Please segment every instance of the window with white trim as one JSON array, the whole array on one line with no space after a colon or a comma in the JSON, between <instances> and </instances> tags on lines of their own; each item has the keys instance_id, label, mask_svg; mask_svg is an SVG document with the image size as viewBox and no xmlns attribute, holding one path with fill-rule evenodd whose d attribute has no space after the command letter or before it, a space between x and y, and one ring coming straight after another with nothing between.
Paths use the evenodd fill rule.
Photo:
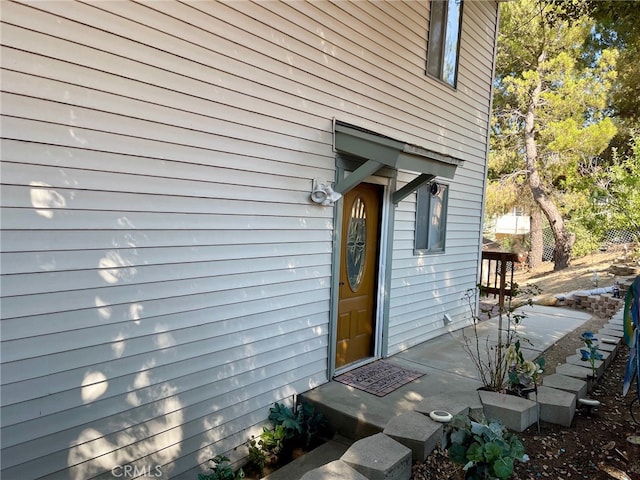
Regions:
<instances>
[{"instance_id":1,"label":"window with white trim","mask_svg":"<svg viewBox=\"0 0 640 480\"><path fill-rule=\"evenodd\" d=\"M463 0L431 0L430 9L429 38L427 48L427 74L445 82L455 88L457 81L458 63L463 4Z\"/></svg>"},{"instance_id":2,"label":"window with white trim","mask_svg":"<svg viewBox=\"0 0 640 480\"><path fill-rule=\"evenodd\" d=\"M448 186L436 182L432 182L423 185L417 189L416 225L415 236L415 248L417 253L443 253L445 248L448 195Z\"/></svg>"}]
</instances>

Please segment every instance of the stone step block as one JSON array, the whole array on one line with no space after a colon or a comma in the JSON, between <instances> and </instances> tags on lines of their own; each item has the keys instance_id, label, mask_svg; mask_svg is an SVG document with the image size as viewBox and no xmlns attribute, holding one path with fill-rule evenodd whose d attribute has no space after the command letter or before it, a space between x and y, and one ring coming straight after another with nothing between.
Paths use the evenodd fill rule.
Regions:
<instances>
[{"instance_id":1,"label":"stone step block","mask_svg":"<svg viewBox=\"0 0 640 480\"><path fill-rule=\"evenodd\" d=\"M583 367L592 368L589 360L583 361L581 359L581 354L569 355L571 356L566 357L566 363ZM599 378L603 374L605 370L605 364L604 360L595 360L594 364L595 370L595 376Z\"/></svg>"},{"instance_id":2,"label":"stone step block","mask_svg":"<svg viewBox=\"0 0 640 480\"><path fill-rule=\"evenodd\" d=\"M485 417L489 420L498 420L507 428L512 431L521 432L523 431L538 420L538 410L536 402L523 398L512 395L487 391L478 391L483 405Z\"/></svg>"},{"instance_id":3,"label":"stone step block","mask_svg":"<svg viewBox=\"0 0 640 480\"><path fill-rule=\"evenodd\" d=\"M414 411L410 411L396 416L391 419L383 431L383 433L405 446L411 449L413 461L423 462L441 440L443 431L443 425L434 421L422 414Z\"/></svg>"},{"instance_id":4,"label":"stone step block","mask_svg":"<svg viewBox=\"0 0 640 480\"><path fill-rule=\"evenodd\" d=\"M541 420L551 423L569 427L572 422L575 412L577 395L566 391L545 386L540 386L537 390L537 400L540 406L539 416Z\"/></svg>"},{"instance_id":5,"label":"stone step block","mask_svg":"<svg viewBox=\"0 0 640 480\"><path fill-rule=\"evenodd\" d=\"M574 394L579 398L584 398L588 393L586 381L572 377L563 375L558 373L554 373L543 378L543 385L549 387L563 390Z\"/></svg>"},{"instance_id":6,"label":"stone step block","mask_svg":"<svg viewBox=\"0 0 640 480\"><path fill-rule=\"evenodd\" d=\"M412 453L409 448L399 443L383 433L379 433L356 441L340 459L370 480L409 480L411 475L411 463Z\"/></svg>"},{"instance_id":7,"label":"stone step block","mask_svg":"<svg viewBox=\"0 0 640 480\"><path fill-rule=\"evenodd\" d=\"M300 480L367 480L367 477L366 477L351 467L345 462L341 460L335 460L323 466L319 467L304 474Z\"/></svg>"}]
</instances>

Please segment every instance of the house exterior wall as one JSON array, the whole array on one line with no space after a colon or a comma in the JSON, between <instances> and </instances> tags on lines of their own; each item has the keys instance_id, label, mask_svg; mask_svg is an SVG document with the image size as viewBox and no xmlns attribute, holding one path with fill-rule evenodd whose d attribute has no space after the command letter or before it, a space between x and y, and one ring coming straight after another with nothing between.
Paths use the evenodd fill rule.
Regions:
<instances>
[{"instance_id":1,"label":"house exterior wall","mask_svg":"<svg viewBox=\"0 0 640 480\"><path fill-rule=\"evenodd\" d=\"M327 381L334 211L308 202L312 178L335 179L332 124L334 117L465 161L450 184L447 253L435 256L414 256L415 194L396 207L390 316L389 354L441 333L443 311L463 317L462 291L475 285L479 248L493 46L497 9L495 2L465 3L458 90L424 76L429 2L148 2L98 2L90 4L64 2L2 3L2 348L2 478L113 478L111 468L129 463L139 469L160 468L165 478L194 478L196 466L217 454L234 452L265 419L269 406ZM416 176L409 172L399 172L398 188Z\"/></svg>"}]
</instances>

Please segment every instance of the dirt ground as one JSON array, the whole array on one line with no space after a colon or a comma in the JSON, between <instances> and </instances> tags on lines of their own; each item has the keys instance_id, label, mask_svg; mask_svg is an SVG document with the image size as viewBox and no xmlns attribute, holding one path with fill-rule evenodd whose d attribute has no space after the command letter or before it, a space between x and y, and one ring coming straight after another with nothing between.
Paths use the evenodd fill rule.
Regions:
<instances>
[{"instance_id":1,"label":"dirt ground","mask_svg":"<svg viewBox=\"0 0 640 480\"><path fill-rule=\"evenodd\" d=\"M576 479L602 480L609 479L628 480L640 480L640 446L628 442L627 437L640 435L640 425L633 420L640 422L640 403L630 404L637 395L636 385L632 387L626 397L622 397L622 380L629 350L623 345L619 353L589 396L601 402L601 406L590 412L578 409L570 428L540 422L540 429L535 425L519 435L531 460L516 466L513 478L525 480L547 478L555 480ZM609 266L620 258L620 252L604 252L575 261L569 268L558 272L552 272L553 264L547 264L535 271L519 271L513 279L521 285L531 281L542 289L542 295L553 295L593 289L593 272L598 271L599 287L614 285L615 277L607 273ZM583 346L580 336L586 330L597 332L607 320L594 316L582 326L560 340L545 352L546 368L544 375L553 374L557 365L564 363L567 356L575 353L576 348ZM445 452L436 449L425 462L414 464L412 479L418 480L463 479L461 466L452 463Z\"/></svg>"}]
</instances>

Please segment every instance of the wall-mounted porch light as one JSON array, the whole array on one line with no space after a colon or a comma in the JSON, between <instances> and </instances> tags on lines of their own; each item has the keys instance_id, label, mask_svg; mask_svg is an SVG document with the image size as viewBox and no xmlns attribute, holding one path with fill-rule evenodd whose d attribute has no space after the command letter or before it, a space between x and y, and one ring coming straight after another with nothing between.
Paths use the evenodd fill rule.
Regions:
<instances>
[{"instance_id":1,"label":"wall-mounted porch light","mask_svg":"<svg viewBox=\"0 0 640 480\"><path fill-rule=\"evenodd\" d=\"M319 183L317 179L313 180L311 195L310 193L310 199L315 203L320 204L324 206L331 206L343 196L341 194L334 191L330 183Z\"/></svg>"}]
</instances>

